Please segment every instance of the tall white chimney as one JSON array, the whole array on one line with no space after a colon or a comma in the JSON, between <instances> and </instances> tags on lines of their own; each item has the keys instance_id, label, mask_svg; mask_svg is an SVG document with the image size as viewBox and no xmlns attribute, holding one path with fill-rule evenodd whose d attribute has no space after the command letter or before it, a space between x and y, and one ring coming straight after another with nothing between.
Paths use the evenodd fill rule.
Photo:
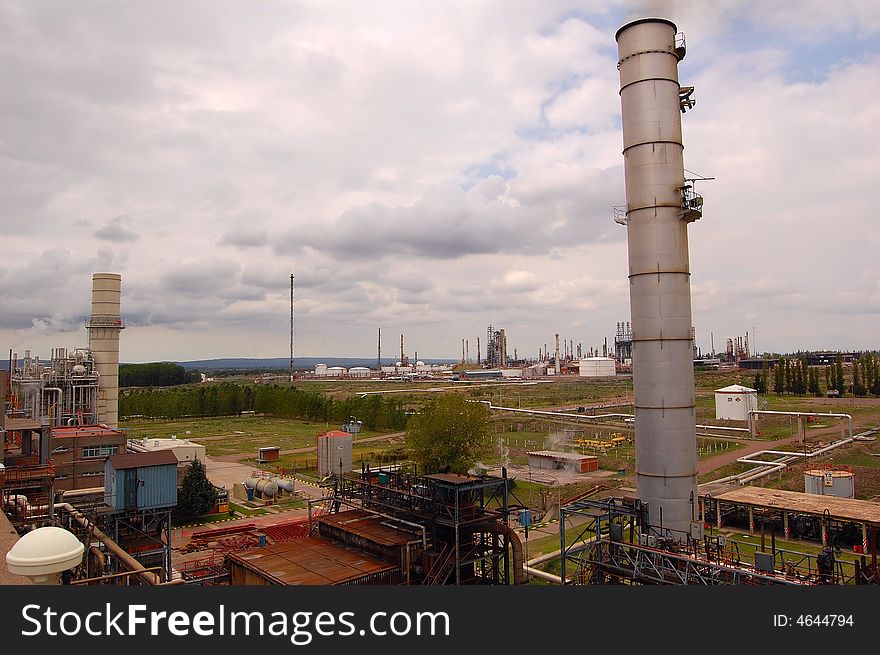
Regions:
<instances>
[{"instance_id":1,"label":"tall white chimney","mask_svg":"<svg viewBox=\"0 0 880 655\"><path fill-rule=\"evenodd\" d=\"M120 331L125 327L120 312L121 284L121 275L113 273L94 273L93 279L91 315L86 323L89 333L89 348L92 353L99 376L97 417L99 422L114 428L118 425L118 397L119 345Z\"/></svg>"},{"instance_id":2,"label":"tall white chimney","mask_svg":"<svg viewBox=\"0 0 880 655\"><path fill-rule=\"evenodd\" d=\"M648 505L650 524L677 531L672 535L682 539L696 513L697 469L690 280L687 225L700 214L684 178L681 112L693 104L689 99L692 88L681 89L678 79L678 63L684 56L683 41L677 48L675 23L661 18L644 18L629 23L617 30L627 206L626 219L628 241L635 411L637 496Z\"/></svg>"}]
</instances>

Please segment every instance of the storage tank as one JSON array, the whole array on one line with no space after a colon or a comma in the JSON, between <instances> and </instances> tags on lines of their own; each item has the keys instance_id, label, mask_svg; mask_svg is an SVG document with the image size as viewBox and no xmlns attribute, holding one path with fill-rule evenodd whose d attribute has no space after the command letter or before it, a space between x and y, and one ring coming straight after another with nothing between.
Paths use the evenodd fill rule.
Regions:
<instances>
[{"instance_id":1,"label":"storage tank","mask_svg":"<svg viewBox=\"0 0 880 655\"><path fill-rule=\"evenodd\" d=\"M579 376L584 377L597 377L616 376L616 364L614 359L603 357L590 357L580 359L579 366Z\"/></svg>"},{"instance_id":2,"label":"storage tank","mask_svg":"<svg viewBox=\"0 0 880 655\"><path fill-rule=\"evenodd\" d=\"M279 489L289 493L293 493L294 489L294 481L290 479L284 478L273 478L272 481L276 484Z\"/></svg>"},{"instance_id":3,"label":"storage tank","mask_svg":"<svg viewBox=\"0 0 880 655\"><path fill-rule=\"evenodd\" d=\"M337 475L352 471L352 457L353 439L352 434L341 431L331 431L319 435L317 439L318 475L322 478L332 474ZM342 464L340 471L340 460Z\"/></svg>"},{"instance_id":4,"label":"storage tank","mask_svg":"<svg viewBox=\"0 0 880 655\"><path fill-rule=\"evenodd\" d=\"M266 478L261 478L256 481L255 488L256 492L265 497L275 497L278 493L278 487L276 483Z\"/></svg>"},{"instance_id":5,"label":"storage tank","mask_svg":"<svg viewBox=\"0 0 880 655\"><path fill-rule=\"evenodd\" d=\"M855 498L854 475L851 470L838 468L815 468L804 471L805 492L820 495L825 495L843 498Z\"/></svg>"}]
</instances>

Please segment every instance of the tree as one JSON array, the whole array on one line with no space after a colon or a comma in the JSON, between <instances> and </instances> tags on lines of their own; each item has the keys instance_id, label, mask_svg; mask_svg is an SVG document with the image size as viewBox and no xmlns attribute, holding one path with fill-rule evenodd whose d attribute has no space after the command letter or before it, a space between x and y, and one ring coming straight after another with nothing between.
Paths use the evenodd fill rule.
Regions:
<instances>
[{"instance_id":1,"label":"tree","mask_svg":"<svg viewBox=\"0 0 880 655\"><path fill-rule=\"evenodd\" d=\"M810 367L809 372L809 390L814 396L819 397L822 395L821 393L818 370L814 367Z\"/></svg>"},{"instance_id":2,"label":"tree","mask_svg":"<svg viewBox=\"0 0 880 655\"><path fill-rule=\"evenodd\" d=\"M484 403L467 401L459 395L451 394L437 398L426 405L421 413L411 418L407 427L406 444L409 455L426 473L434 473L446 468L455 473L465 473L478 460L486 457L491 453L492 439L489 430L489 409Z\"/></svg>"},{"instance_id":3,"label":"tree","mask_svg":"<svg viewBox=\"0 0 880 655\"><path fill-rule=\"evenodd\" d=\"M205 466L199 461L194 459L188 466L178 493L178 502L174 512L178 521L187 521L198 517L206 513L216 504L217 498L216 490L207 478Z\"/></svg>"},{"instance_id":4,"label":"tree","mask_svg":"<svg viewBox=\"0 0 880 655\"><path fill-rule=\"evenodd\" d=\"M781 395L785 391L784 382L784 376L785 362L784 358L780 358L777 363L774 369L774 386L773 390L777 395Z\"/></svg>"},{"instance_id":5,"label":"tree","mask_svg":"<svg viewBox=\"0 0 880 655\"><path fill-rule=\"evenodd\" d=\"M764 380L761 374L761 371L757 371L755 375L753 385L758 394L763 394L767 391L764 386Z\"/></svg>"},{"instance_id":6,"label":"tree","mask_svg":"<svg viewBox=\"0 0 880 655\"><path fill-rule=\"evenodd\" d=\"M841 398L845 393L845 386L844 370L842 356L838 353L834 366L834 370L832 374L834 386L838 391Z\"/></svg>"},{"instance_id":7,"label":"tree","mask_svg":"<svg viewBox=\"0 0 880 655\"><path fill-rule=\"evenodd\" d=\"M853 376L852 391L855 396L860 397L867 395L867 389L863 381L862 371L857 360L853 360Z\"/></svg>"}]
</instances>

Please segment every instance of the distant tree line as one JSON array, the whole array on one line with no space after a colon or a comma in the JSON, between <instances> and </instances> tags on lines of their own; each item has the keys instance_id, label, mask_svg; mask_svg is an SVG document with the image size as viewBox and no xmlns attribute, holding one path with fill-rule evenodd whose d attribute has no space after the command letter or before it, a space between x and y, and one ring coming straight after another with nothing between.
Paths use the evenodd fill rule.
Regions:
<instances>
[{"instance_id":1,"label":"distant tree line","mask_svg":"<svg viewBox=\"0 0 880 655\"><path fill-rule=\"evenodd\" d=\"M851 378L847 381L842 358L839 354L834 363L824 366L824 383L827 391L836 391L841 396L850 393L858 397L870 395L880 396L880 357L874 353L867 352L852 362ZM778 395L789 393L796 395L808 395L821 396L823 393L820 381L819 367L809 366L806 359L780 357L773 371L772 391ZM768 382L769 373L765 362L761 370L755 376L754 386L759 393L767 393L770 388Z\"/></svg>"},{"instance_id":2,"label":"distant tree line","mask_svg":"<svg viewBox=\"0 0 880 655\"><path fill-rule=\"evenodd\" d=\"M373 430L392 429L401 430L405 428L408 418L403 404L399 401L375 395L337 400L318 393L289 386L271 385L242 385L230 383L220 383L186 388L129 390L122 393L119 399L119 413L122 418L137 416L174 419L186 416L234 416L246 411L275 416L303 420L343 422L353 415L361 421L365 429Z\"/></svg>"},{"instance_id":3,"label":"distant tree line","mask_svg":"<svg viewBox=\"0 0 880 655\"><path fill-rule=\"evenodd\" d=\"M155 386L166 387L201 381L201 374L197 371L188 371L180 365L168 362L154 362L156 363L133 364L120 364L119 371L119 387L151 387Z\"/></svg>"}]
</instances>

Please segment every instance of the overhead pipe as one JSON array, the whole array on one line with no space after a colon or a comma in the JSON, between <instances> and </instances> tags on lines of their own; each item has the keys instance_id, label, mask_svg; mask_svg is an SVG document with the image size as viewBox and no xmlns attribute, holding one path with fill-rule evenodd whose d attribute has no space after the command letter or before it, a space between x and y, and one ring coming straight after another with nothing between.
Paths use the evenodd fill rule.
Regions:
<instances>
[{"instance_id":1,"label":"overhead pipe","mask_svg":"<svg viewBox=\"0 0 880 655\"><path fill-rule=\"evenodd\" d=\"M822 416L838 418L846 418L848 421L848 431L850 439L853 437L853 423L851 415L843 413L829 413L807 412L796 412L769 410L750 410L748 414L749 432L754 435L754 423L753 416L760 414L777 415L800 416Z\"/></svg>"},{"instance_id":2,"label":"overhead pipe","mask_svg":"<svg viewBox=\"0 0 880 655\"><path fill-rule=\"evenodd\" d=\"M163 583L160 576L155 573L146 571L144 566L121 547L111 538L98 528L73 506L68 503L60 503L55 505L55 509L66 512L93 536L106 546L107 550L123 564L125 568L135 573L144 583L151 585L176 584L176 582Z\"/></svg>"}]
</instances>

